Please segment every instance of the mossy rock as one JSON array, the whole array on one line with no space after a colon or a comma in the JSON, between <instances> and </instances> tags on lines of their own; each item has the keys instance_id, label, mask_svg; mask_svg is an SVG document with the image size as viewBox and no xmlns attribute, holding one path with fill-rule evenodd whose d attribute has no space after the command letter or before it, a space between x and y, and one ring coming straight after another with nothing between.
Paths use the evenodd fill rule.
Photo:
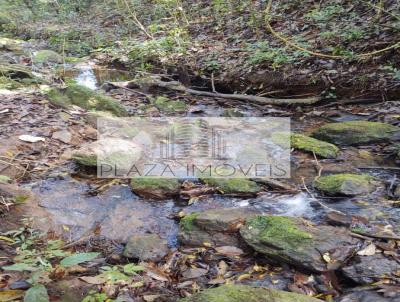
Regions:
<instances>
[{"instance_id":1,"label":"mossy rock","mask_svg":"<svg viewBox=\"0 0 400 302\"><path fill-rule=\"evenodd\" d=\"M339 145L358 145L379 142L383 142L390 141L390 139L395 133L400 131L400 128L384 123L364 121L351 121L349 122L333 123L327 124L314 131L312 136L318 139Z\"/></svg>"},{"instance_id":2,"label":"mossy rock","mask_svg":"<svg viewBox=\"0 0 400 302\"><path fill-rule=\"evenodd\" d=\"M202 246L206 243L212 246L222 246L226 245L233 246L242 246L243 244L238 235L238 230L244 223L246 219L260 214L258 211L249 207L242 207L240 208L231 208L213 209L200 212L193 212L183 217L180 222L180 228L178 236L178 240L182 245L195 246Z\"/></svg>"},{"instance_id":3,"label":"mossy rock","mask_svg":"<svg viewBox=\"0 0 400 302\"><path fill-rule=\"evenodd\" d=\"M95 167L99 164L110 165L113 167L117 166L119 173L118 174L126 172L127 173L132 166L142 155L142 148L133 142L127 140L116 138L109 138L111 139L99 140L83 146L72 154L71 159L82 166Z\"/></svg>"},{"instance_id":4,"label":"mossy rock","mask_svg":"<svg viewBox=\"0 0 400 302\"><path fill-rule=\"evenodd\" d=\"M278 290L259 287L253 287L245 285L223 285L216 288L207 289L201 292L195 294L187 298L181 299L178 301L183 302L258 302L321 302L321 300L304 295Z\"/></svg>"},{"instance_id":5,"label":"mossy rock","mask_svg":"<svg viewBox=\"0 0 400 302\"><path fill-rule=\"evenodd\" d=\"M316 227L310 222L299 218L282 216L257 216L247 220L245 225L240 229L240 233L245 242L259 252L267 257L284 263L291 264L300 268L316 272L320 272L328 270L333 270L340 266L346 257L351 255L356 248L357 241L350 236L347 229L321 225ZM332 266L328 266L321 256L325 253L331 253L336 249L343 249L343 255L336 259L331 260L337 264L337 267Z\"/></svg>"},{"instance_id":6,"label":"mossy rock","mask_svg":"<svg viewBox=\"0 0 400 302\"><path fill-rule=\"evenodd\" d=\"M0 89L4 89L11 90L19 88L23 86L22 84L17 81L14 80L7 77L1 76L0 77Z\"/></svg>"},{"instance_id":7,"label":"mossy rock","mask_svg":"<svg viewBox=\"0 0 400 302\"><path fill-rule=\"evenodd\" d=\"M44 64L55 63L59 64L63 63L63 59L61 55L51 50L40 50L36 52L35 52L33 56L32 60L34 64Z\"/></svg>"},{"instance_id":8,"label":"mossy rock","mask_svg":"<svg viewBox=\"0 0 400 302\"><path fill-rule=\"evenodd\" d=\"M174 178L162 178L144 177L140 177L131 179L130 185L133 192L140 196L145 198L156 199L160 199L172 198L178 196L180 191L181 185L178 179Z\"/></svg>"},{"instance_id":9,"label":"mossy rock","mask_svg":"<svg viewBox=\"0 0 400 302\"><path fill-rule=\"evenodd\" d=\"M261 187L255 182L246 178L200 178L201 181L207 185L215 187L223 193L230 194L253 194L257 193L261 191Z\"/></svg>"},{"instance_id":10,"label":"mossy rock","mask_svg":"<svg viewBox=\"0 0 400 302\"><path fill-rule=\"evenodd\" d=\"M72 105L76 105L90 111L101 111L110 112L116 116L126 116L129 114L126 110L119 102L112 98L92 90L86 87L79 85L73 84L68 86L65 90L61 91L56 89L52 89L47 92L49 98L52 103L56 105L61 107L68 108Z\"/></svg>"},{"instance_id":11,"label":"mossy rock","mask_svg":"<svg viewBox=\"0 0 400 302\"><path fill-rule=\"evenodd\" d=\"M315 188L323 192L328 195L337 195L354 196L362 194L367 194L372 192L376 190L378 183L374 178L368 175L364 174L332 174L334 175L323 176L318 178L315 182Z\"/></svg>"},{"instance_id":12,"label":"mossy rock","mask_svg":"<svg viewBox=\"0 0 400 302\"><path fill-rule=\"evenodd\" d=\"M17 64L12 64L0 63L0 75L13 79L23 79L27 78L34 79L35 77L29 68L23 65Z\"/></svg>"},{"instance_id":13,"label":"mossy rock","mask_svg":"<svg viewBox=\"0 0 400 302\"><path fill-rule=\"evenodd\" d=\"M23 42L19 40L10 39L8 38L0 37L0 50L4 50L16 52L21 52L22 50L22 46L21 46ZM1 26L1 16L0 18L0 28Z\"/></svg>"},{"instance_id":14,"label":"mossy rock","mask_svg":"<svg viewBox=\"0 0 400 302\"><path fill-rule=\"evenodd\" d=\"M169 114L177 113L181 113L187 111L187 106L185 102L180 100L171 100L168 98L161 96L155 99L153 103L155 107L161 111L161 112Z\"/></svg>"},{"instance_id":15,"label":"mossy rock","mask_svg":"<svg viewBox=\"0 0 400 302\"><path fill-rule=\"evenodd\" d=\"M314 153L318 156L325 158L336 158L339 153L339 148L332 144L307 136L300 134L295 133L291 134L284 132L276 132L272 134L271 139L272 142L284 148L292 148L310 153ZM290 140L288 139L290 134ZM290 141L290 146L288 145Z\"/></svg>"},{"instance_id":16,"label":"mossy rock","mask_svg":"<svg viewBox=\"0 0 400 302\"><path fill-rule=\"evenodd\" d=\"M292 148L310 153L314 153L319 156L325 158L336 158L339 153L339 149L335 145L310 137L300 134L292 134L290 140Z\"/></svg>"}]
</instances>

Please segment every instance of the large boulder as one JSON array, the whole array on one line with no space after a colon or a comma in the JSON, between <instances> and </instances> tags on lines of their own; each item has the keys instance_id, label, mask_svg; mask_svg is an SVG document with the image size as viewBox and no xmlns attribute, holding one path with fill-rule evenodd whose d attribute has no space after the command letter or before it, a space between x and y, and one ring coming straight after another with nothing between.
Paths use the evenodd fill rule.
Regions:
<instances>
[{"instance_id":1,"label":"large boulder","mask_svg":"<svg viewBox=\"0 0 400 302\"><path fill-rule=\"evenodd\" d=\"M67 87L67 88L61 91L56 89L52 89L47 92L49 98L52 103L56 105L61 107L68 108L72 105L76 105L90 111L103 111L110 112L116 116L127 116L128 113L124 107L116 100L110 97L92 90L86 87L79 85L74 84Z\"/></svg>"},{"instance_id":2,"label":"large boulder","mask_svg":"<svg viewBox=\"0 0 400 302\"><path fill-rule=\"evenodd\" d=\"M379 184L374 178L366 174L335 174L319 177L315 182L315 188L323 192L328 195L335 195L354 196L364 194L368 194L376 190Z\"/></svg>"},{"instance_id":3,"label":"large boulder","mask_svg":"<svg viewBox=\"0 0 400 302\"><path fill-rule=\"evenodd\" d=\"M359 256L355 257L350 265L343 268L342 270L344 275L348 278L359 284L368 284L382 280L383 278L387 278L391 279L396 278L399 280L398 273L399 269L399 265L396 260L385 257L381 254L376 254L372 256Z\"/></svg>"},{"instance_id":4,"label":"large boulder","mask_svg":"<svg viewBox=\"0 0 400 302\"><path fill-rule=\"evenodd\" d=\"M40 50L36 52L35 52L33 56L32 60L34 64L44 64L55 63L59 64L63 63L63 57L59 54L51 50Z\"/></svg>"},{"instance_id":5,"label":"large boulder","mask_svg":"<svg viewBox=\"0 0 400 302\"><path fill-rule=\"evenodd\" d=\"M317 129L313 134L315 138L335 144L340 145L356 145L389 141L390 139L395 133L400 131L400 128L385 123L362 121L348 121L350 122L330 123L325 125Z\"/></svg>"},{"instance_id":6,"label":"large boulder","mask_svg":"<svg viewBox=\"0 0 400 302\"><path fill-rule=\"evenodd\" d=\"M156 234L146 234L144 235L139 235L131 236L128 240L123 252L123 255L128 258L138 259L141 261L158 261L168 254L169 251L167 241L162 239Z\"/></svg>"},{"instance_id":7,"label":"large boulder","mask_svg":"<svg viewBox=\"0 0 400 302\"><path fill-rule=\"evenodd\" d=\"M327 226L314 226L311 222L298 218L282 216L257 216L247 220L245 225L240 229L240 233L245 241L257 251L269 258L296 266L310 271L319 272L327 271L336 269L355 251L357 240L351 237L346 229L342 228ZM328 263L322 256L326 254L325 259L329 259Z\"/></svg>"},{"instance_id":8,"label":"large boulder","mask_svg":"<svg viewBox=\"0 0 400 302\"><path fill-rule=\"evenodd\" d=\"M163 199L172 198L178 196L180 191L181 185L178 179L174 178L164 178L142 177L138 177L131 180L130 184L132 191L143 198L158 199L162 200Z\"/></svg>"},{"instance_id":9,"label":"large boulder","mask_svg":"<svg viewBox=\"0 0 400 302\"><path fill-rule=\"evenodd\" d=\"M241 246L242 243L238 235L238 231L247 218L255 216L259 214L256 210L249 208L227 208L223 209L214 209L201 212L194 212L185 216L180 222L180 230L178 236L179 242L184 245L195 246L209 245L214 246Z\"/></svg>"},{"instance_id":10,"label":"large boulder","mask_svg":"<svg viewBox=\"0 0 400 302\"><path fill-rule=\"evenodd\" d=\"M321 300L311 297L299 294L284 291L258 287L255 288L247 285L224 285L217 288L213 288L205 290L190 297L179 300L181 302L257 302L321 302Z\"/></svg>"},{"instance_id":11,"label":"large boulder","mask_svg":"<svg viewBox=\"0 0 400 302\"><path fill-rule=\"evenodd\" d=\"M217 188L221 192L225 194L254 194L261 191L260 186L255 182L246 178L199 178L202 182L210 186Z\"/></svg>"}]
</instances>

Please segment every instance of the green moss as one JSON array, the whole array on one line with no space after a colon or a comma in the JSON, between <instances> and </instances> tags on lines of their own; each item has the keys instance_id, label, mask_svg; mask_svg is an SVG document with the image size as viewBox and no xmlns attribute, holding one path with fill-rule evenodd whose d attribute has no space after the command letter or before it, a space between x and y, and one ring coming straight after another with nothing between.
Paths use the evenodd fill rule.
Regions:
<instances>
[{"instance_id":1,"label":"green moss","mask_svg":"<svg viewBox=\"0 0 400 302\"><path fill-rule=\"evenodd\" d=\"M63 63L63 59L61 55L51 50L40 50L35 53L32 60L34 64L61 63L59 64Z\"/></svg>"},{"instance_id":2,"label":"green moss","mask_svg":"<svg viewBox=\"0 0 400 302\"><path fill-rule=\"evenodd\" d=\"M338 156L339 150L335 145L310 137L300 134L291 134L291 146L292 148L308 152L313 153L324 158L335 158Z\"/></svg>"},{"instance_id":3,"label":"green moss","mask_svg":"<svg viewBox=\"0 0 400 302\"><path fill-rule=\"evenodd\" d=\"M0 75L13 79L35 78L30 69L27 67L23 65L18 64L14 64L0 63Z\"/></svg>"},{"instance_id":4,"label":"green moss","mask_svg":"<svg viewBox=\"0 0 400 302\"><path fill-rule=\"evenodd\" d=\"M322 176L315 182L315 186L318 190L322 191L327 194L332 195L339 194L343 194L347 195L343 188L344 185L351 182L353 187L357 189L364 188L367 192L370 185L370 182L374 180L371 176L364 174L360 175L356 174L333 174L335 175ZM353 194L348 194L349 195Z\"/></svg>"},{"instance_id":5,"label":"green moss","mask_svg":"<svg viewBox=\"0 0 400 302\"><path fill-rule=\"evenodd\" d=\"M65 93L69 98L73 104L81 107L88 110L105 111L109 111L113 113L118 116L127 116L127 111L117 101L112 98L102 94L96 92L86 87L79 85L69 85L66 90Z\"/></svg>"},{"instance_id":6,"label":"green moss","mask_svg":"<svg viewBox=\"0 0 400 302\"><path fill-rule=\"evenodd\" d=\"M374 142L387 141L394 133L399 131L400 128L385 123L362 121L349 121L351 122L332 123L322 126L313 133L313 137L336 144L347 145L356 145Z\"/></svg>"},{"instance_id":7,"label":"green moss","mask_svg":"<svg viewBox=\"0 0 400 302\"><path fill-rule=\"evenodd\" d=\"M16 195L18 196L15 196L15 202L18 204L24 203L28 200L29 196L20 195Z\"/></svg>"},{"instance_id":8,"label":"green moss","mask_svg":"<svg viewBox=\"0 0 400 302\"><path fill-rule=\"evenodd\" d=\"M98 156L94 155L85 154L77 152L72 155L72 160L73 160L79 164L90 167L96 167L97 165L97 157Z\"/></svg>"},{"instance_id":9,"label":"green moss","mask_svg":"<svg viewBox=\"0 0 400 302\"><path fill-rule=\"evenodd\" d=\"M312 235L302 230L297 227L294 219L290 217L280 216L257 216L247 221L246 223L249 228L254 228L260 230L259 236L261 242L265 242L272 245L286 249L296 249L300 245L304 244L308 244L308 240L313 239Z\"/></svg>"},{"instance_id":10,"label":"green moss","mask_svg":"<svg viewBox=\"0 0 400 302\"><path fill-rule=\"evenodd\" d=\"M178 113L187 111L187 107L186 103L180 100L171 100L165 97L161 96L158 96L154 101L154 106L164 113Z\"/></svg>"},{"instance_id":11,"label":"green moss","mask_svg":"<svg viewBox=\"0 0 400 302\"><path fill-rule=\"evenodd\" d=\"M131 179L131 183L132 190L146 191L159 190L163 190L167 191L174 192L178 191L180 188L180 184L177 178L164 178L142 177L137 177L139 178L135 178Z\"/></svg>"},{"instance_id":12,"label":"green moss","mask_svg":"<svg viewBox=\"0 0 400 302\"><path fill-rule=\"evenodd\" d=\"M266 288L257 287L253 287L245 285L223 285L216 288L207 289L190 297L179 300L181 302L244 302L242 301L251 302L322 302L320 300L304 295Z\"/></svg>"},{"instance_id":13,"label":"green moss","mask_svg":"<svg viewBox=\"0 0 400 302\"><path fill-rule=\"evenodd\" d=\"M191 232L194 228L195 227L194 224L195 219L199 216L199 213L193 212L183 217L180 221L180 227L186 232Z\"/></svg>"},{"instance_id":14,"label":"green moss","mask_svg":"<svg viewBox=\"0 0 400 302\"><path fill-rule=\"evenodd\" d=\"M258 193L261 189L257 183L248 179L244 178L201 178L201 181L211 186L217 187L221 191L224 193Z\"/></svg>"},{"instance_id":15,"label":"green moss","mask_svg":"<svg viewBox=\"0 0 400 302\"><path fill-rule=\"evenodd\" d=\"M22 84L17 81L14 80L7 77L1 76L0 77L0 89L6 89L11 90L19 88L23 86Z\"/></svg>"},{"instance_id":16,"label":"green moss","mask_svg":"<svg viewBox=\"0 0 400 302\"><path fill-rule=\"evenodd\" d=\"M128 114L124 107L117 101L112 98L102 94L94 91L86 87L80 85L72 84L67 87L64 92L54 89L52 89L47 92L50 101L56 105L64 107L68 107L72 105L76 105L90 111L101 111L110 112L116 116L127 116Z\"/></svg>"}]
</instances>

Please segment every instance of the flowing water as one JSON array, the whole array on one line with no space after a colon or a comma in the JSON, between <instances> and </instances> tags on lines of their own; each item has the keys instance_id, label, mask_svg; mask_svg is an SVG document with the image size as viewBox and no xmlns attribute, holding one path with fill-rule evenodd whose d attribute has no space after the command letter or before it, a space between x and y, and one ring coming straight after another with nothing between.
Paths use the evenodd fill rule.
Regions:
<instances>
[{"instance_id":1,"label":"flowing water","mask_svg":"<svg viewBox=\"0 0 400 302\"><path fill-rule=\"evenodd\" d=\"M155 233L168 240L170 246L175 246L178 229L178 225L174 217L182 210L187 213L209 209L251 206L267 214L298 216L304 217L317 222L321 220L325 212L307 193L290 194L266 193L253 198L244 199L218 195L208 196L189 205L183 205L172 200L158 201L145 200L133 194L128 185L115 185L101 194L95 196L87 194L92 190L91 182L65 177L55 177L30 185L33 191L38 197L38 203L47 213L49 217L36 217L42 219L47 219L42 225L53 228L67 237L74 239L78 238L93 229L95 225L100 225L102 235L114 240L125 241L129 236L134 234ZM326 199L319 199L331 208L349 214L366 216L373 220L387 221L400 216L400 209L387 206L378 199L381 195L377 194L362 200L356 198ZM75 67L70 74L80 84L96 90L103 82L127 79L127 73L118 71L101 70L90 64L86 64ZM189 116L219 116L224 112L222 107L215 103L210 105L204 104L190 106ZM245 116L252 115L257 117L260 113L256 110L250 110L245 107L239 109ZM380 172L368 171L382 180L394 176L389 171L384 175ZM305 127L302 125L294 125L294 128ZM315 172L312 166L312 172L315 178ZM345 117L352 119L356 117Z\"/></svg>"}]
</instances>

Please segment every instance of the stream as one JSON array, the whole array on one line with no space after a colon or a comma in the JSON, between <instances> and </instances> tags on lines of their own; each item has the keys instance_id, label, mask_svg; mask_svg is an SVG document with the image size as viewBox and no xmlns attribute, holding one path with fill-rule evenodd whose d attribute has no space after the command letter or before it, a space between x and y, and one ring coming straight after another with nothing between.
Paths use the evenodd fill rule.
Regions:
<instances>
[{"instance_id":1,"label":"stream","mask_svg":"<svg viewBox=\"0 0 400 302\"><path fill-rule=\"evenodd\" d=\"M70 177L61 172L62 176L51 177L45 180L27 185L38 196L39 204L49 215L43 224L43 216L41 225L46 228L50 226L65 236L74 239L79 238L91 230L97 225L101 225L101 235L110 239L125 242L129 236L135 234L154 233L167 240L171 247L177 246L178 222L173 218L181 211L187 213L217 208L245 207L250 205L264 213L303 217L315 222L319 222L324 218L325 210L319 205L306 193L291 194L265 193L256 197L244 199L218 195L209 196L199 200L190 205L183 205L172 200L162 201L149 201L135 195L126 184L116 185L96 196L89 195L92 185L89 181ZM366 216L372 220L387 221L399 216L400 209L378 204L379 193L366 199L362 200L355 198L326 198L322 201L331 208L348 214ZM78 84L83 85L91 89L98 89L103 82L127 79L126 71L121 71L98 68L91 64L79 64L76 68L66 71L72 76ZM223 108L217 104L198 104L190 107L188 116L217 116L223 114ZM255 109L248 109L244 106L240 109L244 116L256 116L261 114ZM369 172L374 175L381 178L388 178L393 177L393 173ZM360 119L349 114L337 117L338 120L349 120ZM292 128L297 129L304 128L304 122L293 121ZM311 173L311 179L315 177L315 171L308 172L303 174ZM72 174L73 170L69 170L66 174Z\"/></svg>"}]
</instances>

